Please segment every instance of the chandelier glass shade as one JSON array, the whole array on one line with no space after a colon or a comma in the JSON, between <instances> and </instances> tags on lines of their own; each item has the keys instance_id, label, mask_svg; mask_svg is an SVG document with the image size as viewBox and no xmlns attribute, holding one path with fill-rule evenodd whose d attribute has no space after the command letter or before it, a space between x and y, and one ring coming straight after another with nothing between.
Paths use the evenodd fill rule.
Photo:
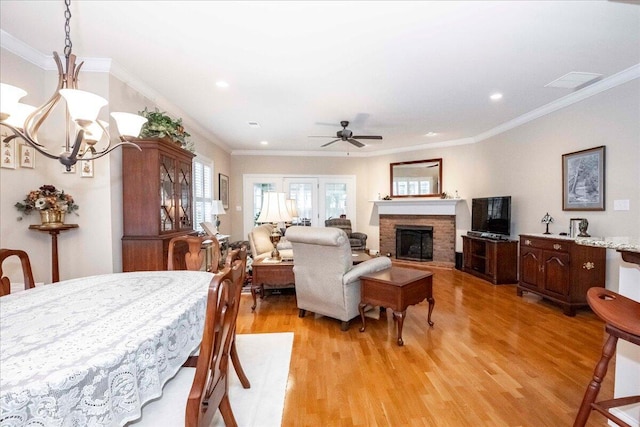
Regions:
<instances>
[{"instance_id":1,"label":"chandelier glass shade","mask_svg":"<svg viewBox=\"0 0 640 427\"><path fill-rule=\"evenodd\" d=\"M130 137L138 137L141 127L148 120L136 114L117 112L110 113L115 121L120 134L120 142L111 146L110 136L107 130L108 123L97 119L101 109L108 104L107 100L98 95L77 89L78 74L84 62L76 65L76 56L71 52L70 27L70 0L65 0L66 7L65 18L65 65L56 51L52 54L58 70L58 83L55 91L49 100L37 108L19 102L28 93L20 88L4 83L0 83L0 124L10 129L14 133L4 138L5 142L19 137L45 157L58 160L70 171L72 166L79 160L85 158L97 159L109 153L119 146L128 145L140 149L136 144L126 139ZM65 129L66 138L63 150L60 154L51 152L38 139L38 131L62 98L66 102ZM99 148L95 147L103 138L107 141Z\"/></svg>"}]
</instances>

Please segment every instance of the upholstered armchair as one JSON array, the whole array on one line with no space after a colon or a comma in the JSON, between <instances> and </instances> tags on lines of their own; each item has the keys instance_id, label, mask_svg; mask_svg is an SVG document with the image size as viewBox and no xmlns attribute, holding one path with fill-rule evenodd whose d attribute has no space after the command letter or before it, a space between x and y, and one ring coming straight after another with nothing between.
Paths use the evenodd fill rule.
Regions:
<instances>
[{"instance_id":1,"label":"upholstered armchair","mask_svg":"<svg viewBox=\"0 0 640 427\"><path fill-rule=\"evenodd\" d=\"M339 218L334 218L332 219L325 220L325 227L334 227L342 229L346 234L349 240L350 245L352 250L365 250L366 246L366 241L368 236L364 233L358 232L353 232L351 222L349 219Z\"/></svg>"},{"instance_id":2,"label":"upholstered armchair","mask_svg":"<svg viewBox=\"0 0 640 427\"><path fill-rule=\"evenodd\" d=\"M297 305L299 309L299 317L304 317L306 310L340 320L343 332L348 329L350 320L359 315L360 292L360 276L391 267L391 260L387 257L372 258L357 265L353 265L351 248L346 233L341 229L330 227L310 227L292 226L287 231L287 238L291 242L294 254L294 273Z\"/></svg>"},{"instance_id":3,"label":"upholstered armchair","mask_svg":"<svg viewBox=\"0 0 640 427\"><path fill-rule=\"evenodd\" d=\"M270 237L273 228L272 224L267 223L256 227L249 232L248 237L251 251L252 259L256 260L270 257L273 247ZM277 247L282 258L292 258L293 254L291 248L291 244L283 237Z\"/></svg>"}]
</instances>

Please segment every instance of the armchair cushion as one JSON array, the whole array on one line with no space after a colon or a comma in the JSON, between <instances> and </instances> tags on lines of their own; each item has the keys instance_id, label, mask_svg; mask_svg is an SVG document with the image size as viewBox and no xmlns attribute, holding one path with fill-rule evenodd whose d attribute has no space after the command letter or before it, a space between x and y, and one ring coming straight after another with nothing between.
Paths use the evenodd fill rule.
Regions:
<instances>
[{"instance_id":1,"label":"armchair cushion","mask_svg":"<svg viewBox=\"0 0 640 427\"><path fill-rule=\"evenodd\" d=\"M359 281L361 276L364 275L386 269L391 267L392 265L391 259L387 257L376 257L363 262L355 266L350 270L343 276L342 280L345 285L355 281Z\"/></svg>"}]
</instances>

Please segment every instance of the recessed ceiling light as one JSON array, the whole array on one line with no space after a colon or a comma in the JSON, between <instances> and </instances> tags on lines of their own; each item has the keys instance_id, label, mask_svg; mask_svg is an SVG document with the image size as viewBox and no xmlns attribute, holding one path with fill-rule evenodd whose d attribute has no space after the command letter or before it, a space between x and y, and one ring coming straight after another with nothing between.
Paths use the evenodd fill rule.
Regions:
<instances>
[{"instance_id":1,"label":"recessed ceiling light","mask_svg":"<svg viewBox=\"0 0 640 427\"><path fill-rule=\"evenodd\" d=\"M217 87L222 88L227 88L229 87L229 83L225 81L218 81L215 83Z\"/></svg>"},{"instance_id":2,"label":"recessed ceiling light","mask_svg":"<svg viewBox=\"0 0 640 427\"><path fill-rule=\"evenodd\" d=\"M429 131L431 132L426 133L424 136L428 137L432 137L437 135L437 133L435 132Z\"/></svg>"},{"instance_id":3,"label":"recessed ceiling light","mask_svg":"<svg viewBox=\"0 0 640 427\"><path fill-rule=\"evenodd\" d=\"M490 99L494 101L496 101L502 99L503 95L500 93L495 93L491 95L490 94Z\"/></svg>"},{"instance_id":4,"label":"recessed ceiling light","mask_svg":"<svg viewBox=\"0 0 640 427\"><path fill-rule=\"evenodd\" d=\"M268 145L268 141L264 140L259 142L261 143L259 144L264 145Z\"/></svg>"}]
</instances>

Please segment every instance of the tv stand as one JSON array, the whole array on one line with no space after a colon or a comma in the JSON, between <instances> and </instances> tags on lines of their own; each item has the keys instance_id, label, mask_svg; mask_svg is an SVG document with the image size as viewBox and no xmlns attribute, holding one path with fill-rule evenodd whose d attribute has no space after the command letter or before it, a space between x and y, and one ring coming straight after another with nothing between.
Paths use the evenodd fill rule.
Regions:
<instances>
[{"instance_id":1,"label":"tv stand","mask_svg":"<svg viewBox=\"0 0 640 427\"><path fill-rule=\"evenodd\" d=\"M512 240L495 240L483 237L478 237L471 235L462 236L463 242L463 271L481 278L495 284L517 283L518 247L518 241Z\"/></svg>"}]
</instances>

